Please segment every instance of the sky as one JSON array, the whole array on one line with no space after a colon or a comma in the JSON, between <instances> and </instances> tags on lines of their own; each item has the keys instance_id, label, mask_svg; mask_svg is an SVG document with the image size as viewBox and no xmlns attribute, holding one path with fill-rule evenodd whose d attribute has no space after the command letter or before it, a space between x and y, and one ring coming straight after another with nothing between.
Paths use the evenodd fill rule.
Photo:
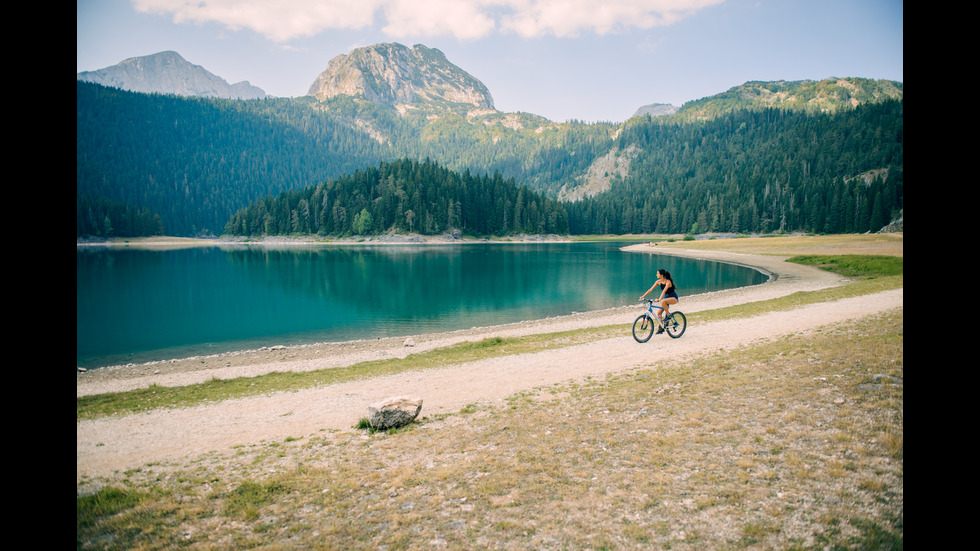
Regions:
<instances>
[{"instance_id":1,"label":"sky","mask_svg":"<svg viewBox=\"0 0 980 551\"><path fill-rule=\"evenodd\" d=\"M376 43L422 44L442 51L449 60L487 85L498 111L535 113L553 121L618 122L628 119L640 106L659 102L676 105L713 95L752 80L818 80L831 77L858 77L903 81L903 0L76 0L76 72L105 68L129 58L171 50L233 84L245 80L276 97L304 96L331 58Z\"/></svg>"}]
</instances>

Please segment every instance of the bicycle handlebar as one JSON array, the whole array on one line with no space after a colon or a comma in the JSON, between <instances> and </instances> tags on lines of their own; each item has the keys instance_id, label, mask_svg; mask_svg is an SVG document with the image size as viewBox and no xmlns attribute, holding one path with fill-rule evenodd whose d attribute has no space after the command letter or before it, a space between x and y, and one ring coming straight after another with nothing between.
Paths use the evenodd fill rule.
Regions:
<instances>
[{"instance_id":1,"label":"bicycle handlebar","mask_svg":"<svg viewBox=\"0 0 980 551\"><path fill-rule=\"evenodd\" d=\"M658 304L656 303L659 303L659 299L640 298L638 302L647 302L649 303L651 307L663 310L664 308Z\"/></svg>"}]
</instances>

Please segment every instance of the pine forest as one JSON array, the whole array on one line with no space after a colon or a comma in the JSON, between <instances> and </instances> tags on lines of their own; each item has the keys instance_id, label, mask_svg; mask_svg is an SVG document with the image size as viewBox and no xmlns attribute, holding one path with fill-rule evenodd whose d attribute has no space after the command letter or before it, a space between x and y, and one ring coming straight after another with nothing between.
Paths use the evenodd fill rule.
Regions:
<instances>
[{"instance_id":1,"label":"pine forest","mask_svg":"<svg viewBox=\"0 0 980 551\"><path fill-rule=\"evenodd\" d=\"M887 99L839 109L776 108L734 103L722 94L717 105L702 99L674 115L635 117L623 123L553 123L526 113L475 121L452 111L440 116L400 116L395 110L342 98L320 103L309 97L237 101L132 93L81 82L77 83L76 236L166 235L362 235L398 232L433 234L456 231L473 236L518 234L761 233L787 232L848 233L876 231L903 214L903 99ZM558 200L560 190L584 186L602 157L629 169L598 174L608 183L600 192L574 200Z\"/></svg>"},{"instance_id":2,"label":"pine forest","mask_svg":"<svg viewBox=\"0 0 980 551\"><path fill-rule=\"evenodd\" d=\"M300 190L286 191L253 203L235 213L223 230L229 235L300 235L317 234L327 236L370 235L388 232L418 233L428 235L457 232L461 234L483 236L528 233L568 234L567 212L557 201L545 198L510 179L504 180L499 172L492 176L475 176L467 172L457 174L430 161L418 162L405 159L358 171L353 174Z\"/></svg>"}]
</instances>

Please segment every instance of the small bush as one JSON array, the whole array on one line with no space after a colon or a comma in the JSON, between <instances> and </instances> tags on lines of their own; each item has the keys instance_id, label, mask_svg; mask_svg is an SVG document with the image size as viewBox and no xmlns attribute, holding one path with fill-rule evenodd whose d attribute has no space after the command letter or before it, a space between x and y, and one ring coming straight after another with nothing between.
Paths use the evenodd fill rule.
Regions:
<instances>
[{"instance_id":1,"label":"small bush","mask_svg":"<svg viewBox=\"0 0 980 551\"><path fill-rule=\"evenodd\" d=\"M358 421L353 428L360 430L368 430L372 428L369 419L365 417L361 417Z\"/></svg>"}]
</instances>

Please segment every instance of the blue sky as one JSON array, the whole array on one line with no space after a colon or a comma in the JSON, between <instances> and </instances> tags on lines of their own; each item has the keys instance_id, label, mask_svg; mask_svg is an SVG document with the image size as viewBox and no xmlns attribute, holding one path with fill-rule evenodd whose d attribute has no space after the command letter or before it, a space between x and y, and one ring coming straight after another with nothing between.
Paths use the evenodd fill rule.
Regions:
<instances>
[{"instance_id":1,"label":"blue sky","mask_svg":"<svg viewBox=\"0 0 980 551\"><path fill-rule=\"evenodd\" d=\"M418 43L443 51L449 60L482 81L490 89L498 110L531 112L554 120L623 121L642 105L661 102L677 105L721 92L750 80L795 80L850 76L903 81L903 1L881 0L450 0L76 0L76 71L101 69L131 57L171 50L232 83L246 80L275 96L302 96L330 59L358 47L381 42Z\"/></svg>"}]
</instances>

